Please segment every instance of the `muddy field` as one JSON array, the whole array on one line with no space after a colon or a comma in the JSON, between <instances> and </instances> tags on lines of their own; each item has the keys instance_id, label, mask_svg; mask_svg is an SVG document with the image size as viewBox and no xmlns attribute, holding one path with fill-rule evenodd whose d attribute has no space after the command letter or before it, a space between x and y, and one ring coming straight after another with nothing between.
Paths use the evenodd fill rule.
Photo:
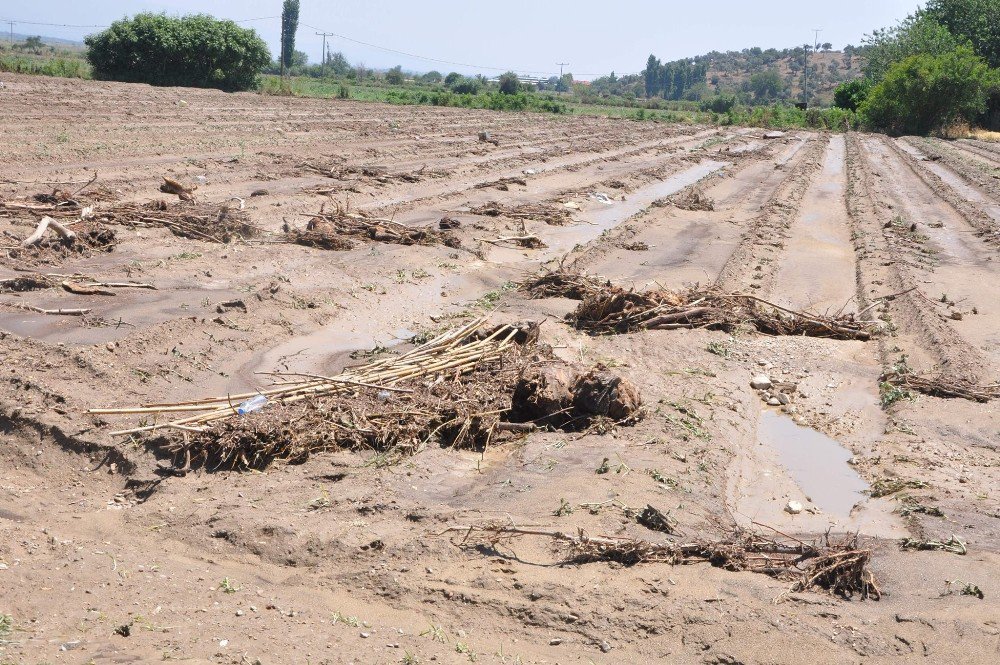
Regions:
<instances>
[{"instance_id":1,"label":"muddy field","mask_svg":"<svg viewBox=\"0 0 1000 665\"><path fill-rule=\"evenodd\" d=\"M0 93L0 234L0 662L426 663L861 662L922 658L994 663L1000 653L1000 261L1000 147L984 142L793 132L769 140L758 130L361 104L14 76ZM623 417L605 403L586 418L514 418L512 386L529 372L595 370L622 400L641 394L642 411ZM484 330L514 322L540 322L539 338L472 359L473 368L431 359L407 380L391 383L375 370L400 367L422 343L481 318ZM665 305L619 326L589 327L577 292L531 297L524 285L551 271L591 284L598 292L689 294L679 315ZM801 574L811 561L788 566L782 550L807 551L815 544L861 557L850 588ZM234 395L304 384L337 390L236 416ZM787 334L750 317L749 302L780 322L840 322L865 332L851 336ZM214 398L223 412L215 422L182 420L188 406L112 411ZM726 325L692 323L692 311L722 294ZM25 246L45 216L76 235L66 240L52 226ZM247 445L243 457L218 453L222 440ZM446 352L472 357L464 341Z\"/></svg>"}]
</instances>

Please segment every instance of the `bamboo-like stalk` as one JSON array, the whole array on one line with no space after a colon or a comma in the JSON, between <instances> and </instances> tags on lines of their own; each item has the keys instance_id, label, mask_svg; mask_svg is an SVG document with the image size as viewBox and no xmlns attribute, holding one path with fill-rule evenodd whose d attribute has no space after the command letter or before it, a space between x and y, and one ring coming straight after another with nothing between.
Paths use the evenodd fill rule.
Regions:
<instances>
[{"instance_id":1,"label":"bamboo-like stalk","mask_svg":"<svg viewBox=\"0 0 1000 665\"><path fill-rule=\"evenodd\" d=\"M259 395L281 405L294 404L313 397L354 392L360 389L388 390L395 392L410 392L396 386L404 380L471 372L482 363L500 359L505 349L512 344L519 330L512 326L501 326L483 339L469 342L469 338L485 325L485 317L445 333L398 357L379 360L332 377L305 375L306 380L298 382L282 382L276 387L226 396L172 403L148 404L136 407L90 409L88 413L96 415L121 415L190 414L167 422L114 431L112 435L117 436L148 432L164 428L200 431L203 425L237 415L236 404ZM279 373L267 373L277 377L289 376Z\"/></svg>"}]
</instances>

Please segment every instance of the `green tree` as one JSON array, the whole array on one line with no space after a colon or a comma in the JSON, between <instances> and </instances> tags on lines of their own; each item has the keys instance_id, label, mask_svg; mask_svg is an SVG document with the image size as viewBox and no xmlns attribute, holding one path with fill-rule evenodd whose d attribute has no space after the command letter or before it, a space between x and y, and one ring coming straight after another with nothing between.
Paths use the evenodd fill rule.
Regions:
<instances>
[{"instance_id":1,"label":"green tree","mask_svg":"<svg viewBox=\"0 0 1000 665\"><path fill-rule=\"evenodd\" d=\"M281 23L281 57L282 73L292 65L294 55L295 37L297 31L299 19L300 0L284 0Z\"/></svg>"},{"instance_id":2,"label":"green tree","mask_svg":"<svg viewBox=\"0 0 1000 665\"><path fill-rule=\"evenodd\" d=\"M657 95L661 90L661 63L652 53L648 58L646 67L643 73L645 84L645 88L646 96L651 98Z\"/></svg>"},{"instance_id":3,"label":"green tree","mask_svg":"<svg viewBox=\"0 0 1000 665\"><path fill-rule=\"evenodd\" d=\"M969 41L975 53L986 60L991 67L1000 67L1000 0L929 0L924 11L925 15L943 26L952 34L960 39Z\"/></svg>"},{"instance_id":4,"label":"green tree","mask_svg":"<svg viewBox=\"0 0 1000 665\"><path fill-rule=\"evenodd\" d=\"M203 14L174 18L163 14L144 13L115 22L102 32L88 36L85 41L88 48L87 57L93 69L93 76L99 79L167 85L219 88L225 90L245 90L259 85L259 73L270 61L270 54L265 43L252 29L245 29L230 21L219 20Z\"/></svg>"},{"instance_id":5,"label":"green tree","mask_svg":"<svg viewBox=\"0 0 1000 665\"><path fill-rule=\"evenodd\" d=\"M433 71L425 73L422 77L423 80L429 83L440 83L443 79L443 75L439 72L435 70L431 70Z\"/></svg>"},{"instance_id":6,"label":"green tree","mask_svg":"<svg viewBox=\"0 0 1000 665\"><path fill-rule=\"evenodd\" d=\"M456 72L451 72L445 77L444 82L445 86L451 88L459 81L464 77Z\"/></svg>"},{"instance_id":7,"label":"green tree","mask_svg":"<svg viewBox=\"0 0 1000 665\"><path fill-rule=\"evenodd\" d=\"M751 76L749 82L749 91L753 94L755 101L765 103L780 98L786 90L786 84L780 73L777 70L771 69L766 71L756 73Z\"/></svg>"},{"instance_id":8,"label":"green tree","mask_svg":"<svg viewBox=\"0 0 1000 665\"><path fill-rule=\"evenodd\" d=\"M869 80L863 78L860 78L845 82L836 88L834 95L835 107L857 111L861 105L869 95L872 85Z\"/></svg>"},{"instance_id":9,"label":"green tree","mask_svg":"<svg viewBox=\"0 0 1000 665\"><path fill-rule=\"evenodd\" d=\"M386 72L385 76L386 82L392 85L402 85L405 80L400 65L397 65Z\"/></svg>"},{"instance_id":10,"label":"green tree","mask_svg":"<svg viewBox=\"0 0 1000 665\"><path fill-rule=\"evenodd\" d=\"M892 65L914 55L922 54L941 55L954 51L962 42L945 27L921 11L908 17L894 27L875 31L864 39L865 51L864 73L866 77L877 83L884 77Z\"/></svg>"},{"instance_id":11,"label":"green tree","mask_svg":"<svg viewBox=\"0 0 1000 665\"><path fill-rule=\"evenodd\" d=\"M567 92L571 91L574 78L572 73L566 73L557 79L555 86L556 92Z\"/></svg>"},{"instance_id":12,"label":"green tree","mask_svg":"<svg viewBox=\"0 0 1000 665\"><path fill-rule=\"evenodd\" d=\"M883 80L873 88L858 110L868 125L894 135L911 134L924 135L948 126L959 120L971 121L985 111L988 95L998 84L996 72L991 71L985 61L973 53L971 48L962 46L949 53L941 55L922 54L911 56L890 66Z\"/></svg>"},{"instance_id":13,"label":"green tree","mask_svg":"<svg viewBox=\"0 0 1000 665\"><path fill-rule=\"evenodd\" d=\"M499 90L502 94L509 95L517 94L521 89L521 84L517 74L511 71L509 71L499 76Z\"/></svg>"},{"instance_id":14,"label":"green tree","mask_svg":"<svg viewBox=\"0 0 1000 665\"><path fill-rule=\"evenodd\" d=\"M351 65L343 53L338 51L327 56L326 65L334 75L343 77L347 75L352 69Z\"/></svg>"}]
</instances>

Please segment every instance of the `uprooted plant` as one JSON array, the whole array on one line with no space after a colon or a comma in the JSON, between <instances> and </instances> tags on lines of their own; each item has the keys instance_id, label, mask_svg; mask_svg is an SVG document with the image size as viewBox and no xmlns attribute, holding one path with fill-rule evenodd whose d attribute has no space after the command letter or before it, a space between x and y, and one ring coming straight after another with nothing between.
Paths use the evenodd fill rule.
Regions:
<instances>
[{"instance_id":1,"label":"uprooted plant","mask_svg":"<svg viewBox=\"0 0 1000 665\"><path fill-rule=\"evenodd\" d=\"M804 591L818 587L845 598L857 596L879 600L882 594L868 566L872 551L861 546L858 534L845 536L841 542L834 542L828 534L820 541L809 543L793 539L779 541L754 532L737 529L728 537L716 540L701 540L680 544L668 541L655 542L627 537L592 536L580 529L575 533L533 528L520 528L508 523L497 522L468 527L453 527L447 531L466 534L459 546L497 551L503 547L509 548L515 539L525 537L542 537L551 539L564 550L566 563L614 562L628 566L649 563L685 564L706 563L729 571L750 571L793 582L791 591Z\"/></svg>"},{"instance_id":2,"label":"uprooted plant","mask_svg":"<svg viewBox=\"0 0 1000 665\"><path fill-rule=\"evenodd\" d=\"M543 411L534 377L537 366L556 364L544 347L535 344L539 328L534 324L504 325L486 330L484 318L442 335L402 355L385 358L331 377L306 375L302 381L283 374L276 386L256 392L173 404L154 404L136 408L91 410L95 414L174 415L175 420L114 432L117 436L168 428L172 433L153 442L153 446L171 457L175 466L187 470L193 464L213 469L261 469L278 460L302 462L312 454L337 448L364 449L388 452L397 457L413 454L429 444L483 449L501 434L533 432L539 425L578 430L597 424L631 422L639 418L640 396L630 383L601 369L574 373L567 371L568 393L546 403L552 411ZM259 397L265 398L267 407L244 417L241 402Z\"/></svg>"},{"instance_id":3,"label":"uprooted plant","mask_svg":"<svg viewBox=\"0 0 1000 665\"><path fill-rule=\"evenodd\" d=\"M461 246L461 240L452 233L440 231L431 227L411 227L389 219L368 216L362 212L351 212L347 206L337 202L333 210L327 211L325 205L321 207L320 212L312 216L304 230L285 227L285 240L297 244L331 250L344 250L354 247L353 239L363 239L379 242L406 245L428 245L441 244L455 249Z\"/></svg>"},{"instance_id":4,"label":"uprooted plant","mask_svg":"<svg viewBox=\"0 0 1000 665\"><path fill-rule=\"evenodd\" d=\"M570 271L548 272L522 285L522 290L582 299L577 309L567 316L567 321L579 329L595 334L624 333L647 329L703 328L730 332L748 328L772 335L795 335L857 340L868 340L881 329L878 321L859 320L853 313L831 316L791 310L752 295L725 293L713 288L695 288L679 291L660 288L641 292L607 284L599 284L592 278L587 278Z\"/></svg>"}]
</instances>

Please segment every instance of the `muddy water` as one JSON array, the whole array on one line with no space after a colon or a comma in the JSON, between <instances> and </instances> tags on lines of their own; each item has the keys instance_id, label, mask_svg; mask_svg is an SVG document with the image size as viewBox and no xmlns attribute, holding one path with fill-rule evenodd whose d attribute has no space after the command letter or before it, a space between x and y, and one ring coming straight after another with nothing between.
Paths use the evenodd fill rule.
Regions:
<instances>
[{"instance_id":1,"label":"muddy water","mask_svg":"<svg viewBox=\"0 0 1000 665\"><path fill-rule=\"evenodd\" d=\"M826 151L822 171L814 180L803 199L798 217L792 227L775 283L773 298L780 304L797 309L809 310L821 313L856 309L853 302L856 290L855 281L855 257L848 228L849 220L846 207L845 143L843 136L836 136L831 139Z\"/></svg>"},{"instance_id":2,"label":"muddy water","mask_svg":"<svg viewBox=\"0 0 1000 665\"><path fill-rule=\"evenodd\" d=\"M815 430L797 425L786 415L776 411L763 411L758 423L755 445L737 460L730 472L728 495L736 522L748 527L754 522L782 530L788 529L802 533L818 533L830 529L840 532L858 531L866 535L897 538L907 532L893 511L893 504L881 499L871 499L864 493L869 487L848 462L853 454L837 441ZM800 502L804 511L794 515L784 510L790 501Z\"/></svg>"},{"instance_id":3,"label":"muddy water","mask_svg":"<svg viewBox=\"0 0 1000 665\"><path fill-rule=\"evenodd\" d=\"M690 168L675 174L661 181L634 191L623 201L615 200L599 208L586 211L578 215L586 224L551 228L545 235L545 241L553 253L560 254L571 249L577 244L582 244L595 239L602 233L620 224L650 206L654 201L674 194L728 165L728 163L711 160L705 160Z\"/></svg>"},{"instance_id":4,"label":"muddy water","mask_svg":"<svg viewBox=\"0 0 1000 665\"><path fill-rule=\"evenodd\" d=\"M758 427L758 440L775 451L779 462L811 501L811 504L828 515L849 518L854 505L866 499L864 492L870 487L848 463L853 454L833 439L815 430L798 425L788 417L772 411L768 411L763 414Z\"/></svg>"}]
</instances>

